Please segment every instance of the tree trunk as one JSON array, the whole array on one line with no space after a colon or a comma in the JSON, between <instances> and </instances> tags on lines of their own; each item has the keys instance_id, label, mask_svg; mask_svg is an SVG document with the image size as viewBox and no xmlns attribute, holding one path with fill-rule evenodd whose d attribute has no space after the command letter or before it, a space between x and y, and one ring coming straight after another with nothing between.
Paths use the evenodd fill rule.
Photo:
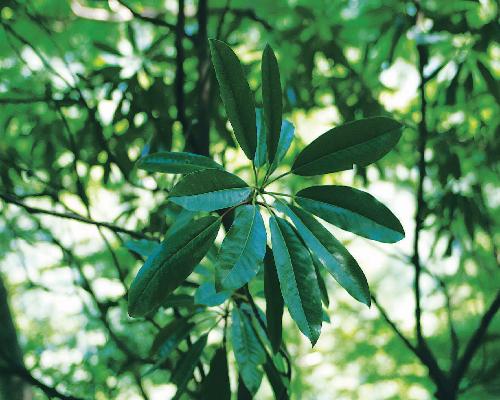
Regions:
<instances>
[{"instance_id":1,"label":"tree trunk","mask_svg":"<svg viewBox=\"0 0 500 400\"><path fill-rule=\"evenodd\" d=\"M17 376L6 371L18 369L24 369L24 364L21 349L18 342L15 328L9 306L7 296L7 292L0 274L0 400L27 400L32 398L30 385L28 385Z\"/></svg>"}]
</instances>

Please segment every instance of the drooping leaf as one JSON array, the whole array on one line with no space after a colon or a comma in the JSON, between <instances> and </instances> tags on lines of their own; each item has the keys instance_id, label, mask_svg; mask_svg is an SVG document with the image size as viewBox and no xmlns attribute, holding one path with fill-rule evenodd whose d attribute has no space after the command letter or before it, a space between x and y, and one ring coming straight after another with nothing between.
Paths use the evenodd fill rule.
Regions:
<instances>
[{"instance_id":1,"label":"drooping leaf","mask_svg":"<svg viewBox=\"0 0 500 400\"><path fill-rule=\"evenodd\" d=\"M369 306L371 301L370 294L366 277L356 261L344 246L319 222L309 213L295 206L286 204L279 202L276 207L284 213L292 220L300 235L313 254L337 281L340 285L346 289L349 294L359 301Z\"/></svg>"},{"instance_id":2,"label":"drooping leaf","mask_svg":"<svg viewBox=\"0 0 500 400\"><path fill-rule=\"evenodd\" d=\"M245 78L243 70L237 56L227 44L221 41L214 39L209 39L210 45L212 61L219 84L220 94L224 104L228 118L233 128L237 141L249 160L253 160L255 154L257 141L256 132L255 107L254 97Z\"/></svg>"},{"instance_id":3,"label":"drooping leaf","mask_svg":"<svg viewBox=\"0 0 500 400\"><path fill-rule=\"evenodd\" d=\"M324 305L327 307L329 306L329 300L328 291L323 276L322 276L320 267L321 265L320 261L314 256L312 256L313 262L318 283L321 294L322 300Z\"/></svg>"},{"instance_id":4,"label":"drooping leaf","mask_svg":"<svg viewBox=\"0 0 500 400\"><path fill-rule=\"evenodd\" d=\"M165 361L169 358L173 350L178 347L181 341L185 339L194 326L186 317L174 320L164 327L157 333L150 350L150 356L156 358L157 360L153 366L147 371L145 375L150 373L161 367Z\"/></svg>"},{"instance_id":5,"label":"drooping leaf","mask_svg":"<svg viewBox=\"0 0 500 400\"><path fill-rule=\"evenodd\" d=\"M178 318L180 319L175 319L164 327L157 333L150 350L150 355L166 359L177 346L187 335L194 325L193 323L189 322L189 318Z\"/></svg>"},{"instance_id":6,"label":"drooping leaf","mask_svg":"<svg viewBox=\"0 0 500 400\"><path fill-rule=\"evenodd\" d=\"M276 170L282 160L285 156L292 142L294 135L295 127L291 122L287 120L283 120L281 126L280 135L276 154L269 168L269 175Z\"/></svg>"},{"instance_id":7,"label":"drooping leaf","mask_svg":"<svg viewBox=\"0 0 500 400\"><path fill-rule=\"evenodd\" d=\"M260 365L264 363L266 358L265 352L255 333L250 320L248 316L242 311L238 307L234 307L231 315L232 321L231 329L233 349L239 372L244 382L246 387L252 395L255 394L260 386L263 375Z\"/></svg>"},{"instance_id":8,"label":"drooping leaf","mask_svg":"<svg viewBox=\"0 0 500 400\"><path fill-rule=\"evenodd\" d=\"M210 363L210 370L204 381L200 392L205 399L210 399L231 400L231 390L228 369L227 356L225 347L219 347L216 351Z\"/></svg>"},{"instance_id":9,"label":"drooping leaf","mask_svg":"<svg viewBox=\"0 0 500 400\"><path fill-rule=\"evenodd\" d=\"M278 65L276 57L271 47L266 44L262 57L262 88L263 108L266 127L268 159L271 164L274 159L277 151L281 128L282 120L282 92Z\"/></svg>"},{"instance_id":10,"label":"drooping leaf","mask_svg":"<svg viewBox=\"0 0 500 400\"><path fill-rule=\"evenodd\" d=\"M277 400L284 400L289 398L287 387L284 382L282 376L274 364L272 359L268 356L266 356L266 362L264 365L264 370L274 393L274 398Z\"/></svg>"},{"instance_id":11,"label":"drooping leaf","mask_svg":"<svg viewBox=\"0 0 500 400\"><path fill-rule=\"evenodd\" d=\"M245 182L235 175L225 171L217 170L202 170L185 176L171 191L168 198L173 202L191 211L212 211L233 206L245 200L250 195L251 190Z\"/></svg>"},{"instance_id":12,"label":"drooping leaf","mask_svg":"<svg viewBox=\"0 0 500 400\"><path fill-rule=\"evenodd\" d=\"M282 319L284 307L284 302L282 297L277 273L272 251L268 246L267 249L264 261L264 290L266 302L266 311L267 333L274 353L278 352L280 348L282 339Z\"/></svg>"},{"instance_id":13,"label":"drooping leaf","mask_svg":"<svg viewBox=\"0 0 500 400\"><path fill-rule=\"evenodd\" d=\"M222 244L219 253L216 271L216 290L234 290L243 286L251 280L258 272L264 258L266 243L266 233L264 223L257 205L246 205L237 207L233 223Z\"/></svg>"},{"instance_id":14,"label":"drooping leaf","mask_svg":"<svg viewBox=\"0 0 500 400\"><path fill-rule=\"evenodd\" d=\"M400 222L388 208L368 193L350 187L329 185L331 186L314 186L298 191L296 199L297 203L305 209L328 222L341 228L372 240L387 243L394 243L404 238L405 234Z\"/></svg>"},{"instance_id":15,"label":"drooping leaf","mask_svg":"<svg viewBox=\"0 0 500 400\"><path fill-rule=\"evenodd\" d=\"M398 121L385 117L373 117L347 123L327 131L303 149L293 164L292 171L295 175L310 176L342 171L353 168L353 165L366 166L380 159L392 149L401 136L402 126Z\"/></svg>"},{"instance_id":16,"label":"drooping leaf","mask_svg":"<svg viewBox=\"0 0 500 400\"><path fill-rule=\"evenodd\" d=\"M172 373L171 380L177 387L177 391L174 399L178 399L185 390L187 384L192 377L195 368L200 359L207 342L208 335L203 335L195 342L183 356L176 366Z\"/></svg>"},{"instance_id":17,"label":"drooping leaf","mask_svg":"<svg viewBox=\"0 0 500 400\"><path fill-rule=\"evenodd\" d=\"M214 241L221 224L221 220L212 216L207 216L199 219L181 229L176 235L162 242L148 258L133 281L129 291L128 302L129 315L133 317L141 317L154 310L189 276L195 267L205 255Z\"/></svg>"},{"instance_id":18,"label":"drooping leaf","mask_svg":"<svg viewBox=\"0 0 500 400\"><path fill-rule=\"evenodd\" d=\"M322 315L321 296L311 257L308 251L300 240L293 228L287 221L282 218L271 216L270 223L273 253L281 290L283 297L291 316L297 324L302 333L308 337L314 346L320 335Z\"/></svg>"},{"instance_id":19,"label":"drooping leaf","mask_svg":"<svg viewBox=\"0 0 500 400\"><path fill-rule=\"evenodd\" d=\"M219 305L223 303L231 296L231 292L225 291L216 292L215 286L213 282L206 282L199 286L195 293L194 300L196 304L205 305L209 307L213 307Z\"/></svg>"},{"instance_id":20,"label":"drooping leaf","mask_svg":"<svg viewBox=\"0 0 500 400\"><path fill-rule=\"evenodd\" d=\"M255 155L253 160L255 167L259 168L265 164L267 160L267 136L263 111L261 108L256 108L256 118L257 140L257 145Z\"/></svg>"},{"instance_id":21,"label":"drooping leaf","mask_svg":"<svg viewBox=\"0 0 500 400\"><path fill-rule=\"evenodd\" d=\"M186 174L206 169L223 169L223 167L210 158L201 155L185 152L171 152L163 151L147 155L139 160L137 166L141 169L151 172L157 172L177 174Z\"/></svg>"}]
</instances>

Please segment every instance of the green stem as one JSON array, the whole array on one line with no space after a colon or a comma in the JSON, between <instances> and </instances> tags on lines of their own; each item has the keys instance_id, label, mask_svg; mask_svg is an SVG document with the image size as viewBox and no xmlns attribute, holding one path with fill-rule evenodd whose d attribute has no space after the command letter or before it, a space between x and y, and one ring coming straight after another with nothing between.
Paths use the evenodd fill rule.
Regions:
<instances>
[{"instance_id":1,"label":"green stem","mask_svg":"<svg viewBox=\"0 0 500 400\"><path fill-rule=\"evenodd\" d=\"M291 195L283 193L274 192L262 191L263 194L267 194L272 196L276 198L276 196L282 196L291 198L295 198L296 197L295 195Z\"/></svg>"},{"instance_id":2,"label":"green stem","mask_svg":"<svg viewBox=\"0 0 500 400\"><path fill-rule=\"evenodd\" d=\"M267 186L283 177L290 174L293 171L288 171L276 177L270 181L266 183L267 179L263 182L263 188L267 187Z\"/></svg>"}]
</instances>

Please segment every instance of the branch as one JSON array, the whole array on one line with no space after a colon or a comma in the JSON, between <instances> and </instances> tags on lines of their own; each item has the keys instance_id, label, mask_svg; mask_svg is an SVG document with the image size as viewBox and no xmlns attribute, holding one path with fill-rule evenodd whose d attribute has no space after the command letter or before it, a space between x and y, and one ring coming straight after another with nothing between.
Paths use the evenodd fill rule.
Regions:
<instances>
[{"instance_id":1,"label":"branch","mask_svg":"<svg viewBox=\"0 0 500 400\"><path fill-rule=\"evenodd\" d=\"M24 368L13 368L15 367L8 368L0 366L0 373L5 374L16 376L20 378L26 382L42 390L47 397L52 398L58 398L64 400L81 400L83 399L70 395L66 395L58 391L55 387L49 386L34 377L31 372Z\"/></svg>"},{"instance_id":2,"label":"branch","mask_svg":"<svg viewBox=\"0 0 500 400\"><path fill-rule=\"evenodd\" d=\"M500 291L499 291L490 306L484 314L479 325L467 344L464 352L455 369L454 370L452 375L458 387L458 385L465 374L473 358L484 338L489 326L500 307Z\"/></svg>"},{"instance_id":3,"label":"branch","mask_svg":"<svg viewBox=\"0 0 500 400\"><path fill-rule=\"evenodd\" d=\"M106 222L93 220L76 214L64 213L30 206L10 195L0 192L0 198L4 200L5 202L16 205L25 209L29 214L44 214L67 219L75 220L84 223L106 228L118 233L123 233L135 238L142 239L154 240L154 238L144 233L134 231Z\"/></svg>"}]
</instances>

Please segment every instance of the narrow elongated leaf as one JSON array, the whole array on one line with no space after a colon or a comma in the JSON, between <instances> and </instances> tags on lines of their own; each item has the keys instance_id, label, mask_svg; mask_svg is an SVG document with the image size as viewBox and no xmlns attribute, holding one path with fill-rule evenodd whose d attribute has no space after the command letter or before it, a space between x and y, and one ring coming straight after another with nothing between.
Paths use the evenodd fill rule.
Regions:
<instances>
[{"instance_id":1,"label":"narrow elongated leaf","mask_svg":"<svg viewBox=\"0 0 500 400\"><path fill-rule=\"evenodd\" d=\"M292 171L295 175L309 176L341 171L353 168L353 165L366 166L380 159L392 149L401 136L402 126L398 121L385 117L373 117L347 123L327 131L303 149L293 164Z\"/></svg>"},{"instance_id":2,"label":"narrow elongated leaf","mask_svg":"<svg viewBox=\"0 0 500 400\"><path fill-rule=\"evenodd\" d=\"M280 287L277 273L272 251L268 246L267 249L264 261L264 290L266 302L266 311L267 333L274 353L278 352L280 348L282 339L282 319L284 307L284 302L280 291Z\"/></svg>"},{"instance_id":3,"label":"narrow elongated leaf","mask_svg":"<svg viewBox=\"0 0 500 400\"><path fill-rule=\"evenodd\" d=\"M277 151L281 128L282 118L282 92L279 69L276 57L271 47L266 44L262 58L262 89L263 107L266 125L267 143L268 159L271 164L274 159Z\"/></svg>"},{"instance_id":4,"label":"narrow elongated leaf","mask_svg":"<svg viewBox=\"0 0 500 400\"><path fill-rule=\"evenodd\" d=\"M272 216L270 220L270 224L273 252L282 295L291 316L297 324L299 328L310 340L313 347L319 337L321 329L322 317L321 296L310 254L298 237L293 228L286 220Z\"/></svg>"},{"instance_id":5,"label":"narrow elongated leaf","mask_svg":"<svg viewBox=\"0 0 500 400\"><path fill-rule=\"evenodd\" d=\"M176 235L162 242L148 258L133 281L129 291L128 304L129 315L133 317L143 316L154 310L189 276L195 267L205 255L214 241L221 224L221 220L212 216L207 216L197 220L178 231Z\"/></svg>"},{"instance_id":6,"label":"narrow elongated leaf","mask_svg":"<svg viewBox=\"0 0 500 400\"><path fill-rule=\"evenodd\" d=\"M500 102L500 85L498 81L492 74L488 68L479 60L477 64L478 69L481 74L490 93L493 95L497 102Z\"/></svg>"},{"instance_id":7,"label":"narrow elongated leaf","mask_svg":"<svg viewBox=\"0 0 500 400\"><path fill-rule=\"evenodd\" d=\"M157 334L150 349L150 356L157 356L161 359L165 360L178 345L187 335L194 326L194 323L189 322L187 318L182 318L174 320L161 329Z\"/></svg>"},{"instance_id":8,"label":"narrow elongated leaf","mask_svg":"<svg viewBox=\"0 0 500 400\"><path fill-rule=\"evenodd\" d=\"M386 243L394 243L404 238L405 234L400 222L389 209L368 193L350 187L349 186L315 186L304 189L297 193L296 202L306 210L331 223L343 229L373 240Z\"/></svg>"},{"instance_id":9,"label":"narrow elongated leaf","mask_svg":"<svg viewBox=\"0 0 500 400\"><path fill-rule=\"evenodd\" d=\"M264 363L266 359L266 354L253 329L251 322L246 314L237 307L234 307L232 313L232 341L234 353L238 366L239 373L244 381L246 387L252 395L255 394L260 386L263 375L260 365Z\"/></svg>"},{"instance_id":10,"label":"narrow elongated leaf","mask_svg":"<svg viewBox=\"0 0 500 400\"><path fill-rule=\"evenodd\" d=\"M228 118L233 128L237 141L249 160L253 160L255 154L257 141L256 134L255 105L254 97L245 78L241 64L236 55L226 43L215 39L209 39L212 61L219 84L220 94L224 104Z\"/></svg>"},{"instance_id":11,"label":"narrow elongated leaf","mask_svg":"<svg viewBox=\"0 0 500 400\"><path fill-rule=\"evenodd\" d=\"M238 378L237 398L237 400L253 400L253 396L249 391L245 385L244 383L241 375L239 375Z\"/></svg>"},{"instance_id":12,"label":"narrow elongated leaf","mask_svg":"<svg viewBox=\"0 0 500 400\"><path fill-rule=\"evenodd\" d=\"M195 368L200 359L207 342L208 335L203 335L192 345L177 364L171 376L171 382L177 385L177 391L174 399L179 399L185 389L187 384L192 377Z\"/></svg>"},{"instance_id":13,"label":"narrow elongated leaf","mask_svg":"<svg viewBox=\"0 0 500 400\"><path fill-rule=\"evenodd\" d=\"M284 383L282 376L279 372L274 364L272 359L268 355L266 358L266 362L264 365L264 370L274 393L274 398L277 400L284 400L289 398L288 391L287 393L287 388Z\"/></svg>"},{"instance_id":14,"label":"narrow elongated leaf","mask_svg":"<svg viewBox=\"0 0 500 400\"><path fill-rule=\"evenodd\" d=\"M250 195L251 190L245 182L235 175L225 171L215 170L203 170L185 176L170 192L169 199L173 202L191 211L212 211L233 206L245 200Z\"/></svg>"},{"instance_id":15,"label":"narrow elongated leaf","mask_svg":"<svg viewBox=\"0 0 500 400\"><path fill-rule=\"evenodd\" d=\"M320 261L314 256L312 256L316 275L318 282L319 287L321 294L323 304L327 307L329 306L329 300L328 291L323 276L322 276L320 267L321 265Z\"/></svg>"},{"instance_id":16,"label":"narrow elongated leaf","mask_svg":"<svg viewBox=\"0 0 500 400\"><path fill-rule=\"evenodd\" d=\"M292 205L287 205L281 202L277 204L277 208L284 213L292 220L300 235L313 254L337 281L343 287L357 300L369 306L371 300L367 281L363 272L356 261L344 246L323 226L309 213L299 208Z\"/></svg>"},{"instance_id":17,"label":"narrow elongated leaf","mask_svg":"<svg viewBox=\"0 0 500 400\"><path fill-rule=\"evenodd\" d=\"M209 373L203 383L201 391L204 399L210 399L231 400L231 390L228 369L227 356L225 347L219 347L216 351L211 361Z\"/></svg>"},{"instance_id":18,"label":"narrow elongated leaf","mask_svg":"<svg viewBox=\"0 0 500 400\"><path fill-rule=\"evenodd\" d=\"M269 175L276 170L276 169L285 156L290 146L294 136L295 127L291 122L287 120L283 120L281 126L280 135L277 149L276 154L269 168Z\"/></svg>"},{"instance_id":19,"label":"narrow elongated leaf","mask_svg":"<svg viewBox=\"0 0 500 400\"><path fill-rule=\"evenodd\" d=\"M162 151L164 152L153 153L141 158L137 163L138 168L151 172L157 172L177 174L186 174L205 169L223 169L223 167L210 158L196 154L184 152L172 152Z\"/></svg>"},{"instance_id":20,"label":"narrow elongated leaf","mask_svg":"<svg viewBox=\"0 0 500 400\"><path fill-rule=\"evenodd\" d=\"M258 207L254 205L245 205L237 208L234 221L220 248L216 272L216 290L234 290L243 286L251 280L258 272L264 258L266 243L266 233L264 223Z\"/></svg>"},{"instance_id":21,"label":"narrow elongated leaf","mask_svg":"<svg viewBox=\"0 0 500 400\"><path fill-rule=\"evenodd\" d=\"M257 139L257 143L256 152L253 160L255 167L259 168L265 164L267 160L267 136L263 111L261 108L256 108L256 119Z\"/></svg>"}]
</instances>

